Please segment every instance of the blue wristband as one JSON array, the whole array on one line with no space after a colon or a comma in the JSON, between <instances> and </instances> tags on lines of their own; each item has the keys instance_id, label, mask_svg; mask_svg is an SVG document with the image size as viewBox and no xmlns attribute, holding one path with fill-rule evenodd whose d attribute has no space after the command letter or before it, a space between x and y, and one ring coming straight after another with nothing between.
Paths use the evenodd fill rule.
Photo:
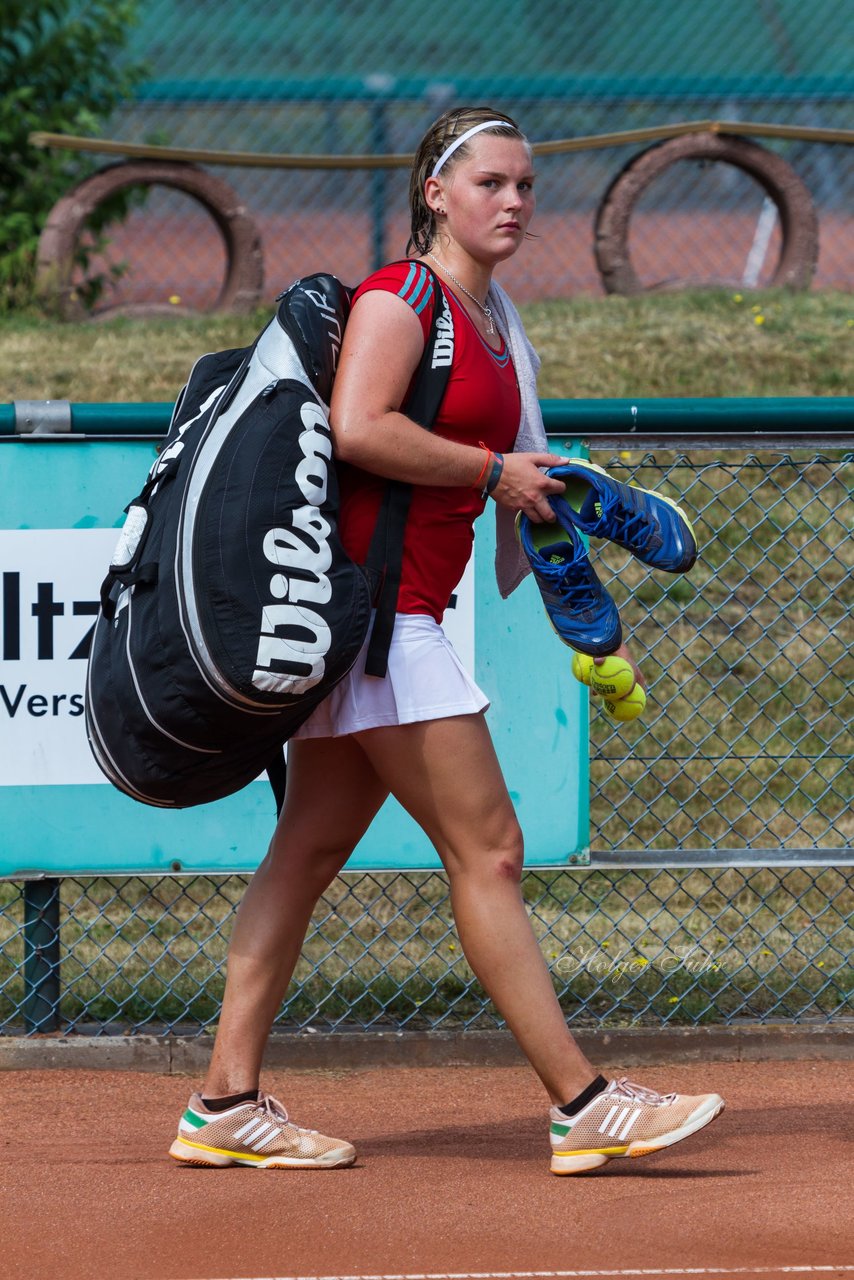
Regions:
<instances>
[{"instance_id":1,"label":"blue wristband","mask_svg":"<svg viewBox=\"0 0 854 1280\"><path fill-rule=\"evenodd\" d=\"M484 498L492 494L499 482L503 471L504 461L503 454L496 452L494 455L494 460L482 494Z\"/></svg>"}]
</instances>

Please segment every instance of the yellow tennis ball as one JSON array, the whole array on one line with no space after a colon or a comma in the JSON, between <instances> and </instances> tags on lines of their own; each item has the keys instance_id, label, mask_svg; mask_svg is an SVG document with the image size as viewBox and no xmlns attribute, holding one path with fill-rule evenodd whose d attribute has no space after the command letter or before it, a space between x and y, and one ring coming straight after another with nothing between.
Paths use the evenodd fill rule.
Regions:
<instances>
[{"instance_id":1,"label":"yellow tennis ball","mask_svg":"<svg viewBox=\"0 0 854 1280\"><path fill-rule=\"evenodd\" d=\"M636 684L634 669L626 659L612 655L606 657L600 665L594 665L590 683L593 690L604 698L614 701L627 697Z\"/></svg>"},{"instance_id":2,"label":"yellow tennis ball","mask_svg":"<svg viewBox=\"0 0 854 1280\"><path fill-rule=\"evenodd\" d=\"M594 668L594 660L590 655L577 652L573 652L572 663L572 674L578 681L585 685L590 686L592 673Z\"/></svg>"},{"instance_id":3,"label":"yellow tennis ball","mask_svg":"<svg viewBox=\"0 0 854 1280\"><path fill-rule=\"evenodd\" d=\"M604 699L602 704L607 714L612 718L621 722L626 722L636 719L643 713L647 701L645 692L641 684L635 684L634 688L624 697L616 700Z\"/></svg>"}]
</instances>

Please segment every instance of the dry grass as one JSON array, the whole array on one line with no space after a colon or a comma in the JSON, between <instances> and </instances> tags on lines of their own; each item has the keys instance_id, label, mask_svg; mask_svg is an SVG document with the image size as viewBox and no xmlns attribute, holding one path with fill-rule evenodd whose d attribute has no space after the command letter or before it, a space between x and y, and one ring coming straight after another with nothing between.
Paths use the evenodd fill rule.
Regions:
<instances>
[{"instance_id":1,"label":"dry grass","mask_svg":"<svg viewBox=\"0 0 854 1280\"><path fill-rule=\"evenodd\" d=\"M201 353L249 344L268 316L260 313L251 317L189 317L143 321L118 319L103 323L67 324L31 317L0 318L0 403L20 399L64 399L79 403L154 403L175 400L195 360Z\"/></svg>"},{"instance_id":2,"label":"dry grass","mask_svg":"<svg viewBox=\"0 0 854 1280\"><path fill-rule=\"evenodd\" d=\"M854 297L829 293L757 293L735 303L730 292L699 291L632 298L578 298L529 306L523 310L531 337L544 359L539 391L544 398L656 396L844 395L854 387ZM248 317L188 316L147 320L116 319L99 323L63 324L34 316L0 317L0 403L20 399L66 399L76 402L162 402L174 399L196 357L204 352L248 344L270 313L265 310Z\"/></svg>"},{"instance_id":3,"label":"dry grass","mask_svg":"<svg viewBox=\"0 0 854 1280\"><path fill-rule=\"evenodd\" d=\"M714 291L626 298L582 299L528 307L525 321L543 361L539 393L545 398L576 398L850 395L854 386L854 299L850 295L769 293L744 296Z\"/></svg>"}]
</instances>

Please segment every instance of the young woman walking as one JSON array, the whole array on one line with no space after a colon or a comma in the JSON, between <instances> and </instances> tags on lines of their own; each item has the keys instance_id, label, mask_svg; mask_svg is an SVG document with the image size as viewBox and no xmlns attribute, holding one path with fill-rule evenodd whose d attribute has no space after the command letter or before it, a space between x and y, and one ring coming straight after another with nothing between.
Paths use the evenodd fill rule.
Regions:
<instances>
[{"instance_id":1,"label":"young woman walking","mask_svg":"<svg viewBox=\"0 0 854 1280\"><path fill-rule=\"evenodd\" d=\"M258 1089L264 1047L298 958L313 909L391 793L432 840L447 873L454 919L466 958L543 1084L551 1105L552 1171L561 1174L596 1168L615 1156L640 1155L678 1141L715 1118L724 1104L717 1095L666 1095L599 1075L569 1033L520 892L524 842L483 715L489 702L462 666L441 628L442 614L471 554L474 521L489 502L499 506L499 585L506 595L528 570L512 532L517 512L534 523L553 522L564 484L543 471L565 460L548 452L536 397L536 361L511 301L492 280L493 270L521 247L535 208L532 149L512 118L487 108L446 112L429 130L418 148L410 184L411 257L372 274L355 293L335 384L330 416L341 489L340 529L349 555L363 563L387 478L414 486L404 542L403 573L386 678L366 676L362 658L289 744L287 795L268 853L248 886L231 939L224 1002L207 1079L184 1113L170 1154L186 1164L340 1168L357 1158L351 1143L295 1126L280 1103ZM454 358L447 389L431 433L400 412L422 354L433 308L441 302L433 280L439 279L454 322Z\"/></svg>"}]
</instances>

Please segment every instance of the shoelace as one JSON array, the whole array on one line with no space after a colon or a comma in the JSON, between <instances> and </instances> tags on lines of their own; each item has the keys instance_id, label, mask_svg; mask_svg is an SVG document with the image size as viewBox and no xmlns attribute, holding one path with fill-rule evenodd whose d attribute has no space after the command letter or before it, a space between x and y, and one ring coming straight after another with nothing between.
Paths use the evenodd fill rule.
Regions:
<instances>
[{"instance_id":1,"label":"shoelace","mask_svg":"<svg viewBox=\"0 0 854 1280\"><path fill-rule=\"evenodd\" d=\"M588 562L585 552L575 552L570 560L566 564L543 566L554 580L554 595L573 612L579 613L588 610L595 610L599 603L595 581L591 581Z\"/></svg>"},{"instance_id":2,"label":"shoelace","mask_svg":"<svg viewBox=\"0 0 854 1280\"><path fill-rule=\"evenodd\" d=\"M609 492L602 496L602 515L599 523L610 522L618 528L620 542L640 545L646 541L653 523L649 512L642 509L631 510L624 506L616 495Z\"/></svg>"},{"instance_id":3,"label":"shoelace","mask_svg":"<svg viewBox=\"0 0 854 1280\"><path fill-rule=\"evenodd\" d=\"M626 1078L617 1079L610 1091L612 1095L618 1093L633 1101L652 1106L668 1105L675 1101L677 1094L662 1095L656 1091L633 1083Z\"/></svg>"},{"instance_id":4,"label":"shoelace","mask_svg":"<svg viewBox=\"0 0 854 1280\"><path fill-rule=\"evenodd\" d=\"M595 610L599 602L596 592L590 583L581 581L563 583L558 593L561 603L567 606L572 613L581 614L591 610Z\"/></svg>"},{"instance_id":5,"label":"shoelace","mask_svg":"<svg viewBox=\"0 0 854 1280\"><path fill-rule=\"evenodd\" d=\"M257 1106L266 1112L267 1116L275 1122L287 1125L304 1133L317 1133L315 1130L304 1129L290 1121L288 1113L283 1104L271 1095L259 1092Z\"/></svg>"}]
</instances>

